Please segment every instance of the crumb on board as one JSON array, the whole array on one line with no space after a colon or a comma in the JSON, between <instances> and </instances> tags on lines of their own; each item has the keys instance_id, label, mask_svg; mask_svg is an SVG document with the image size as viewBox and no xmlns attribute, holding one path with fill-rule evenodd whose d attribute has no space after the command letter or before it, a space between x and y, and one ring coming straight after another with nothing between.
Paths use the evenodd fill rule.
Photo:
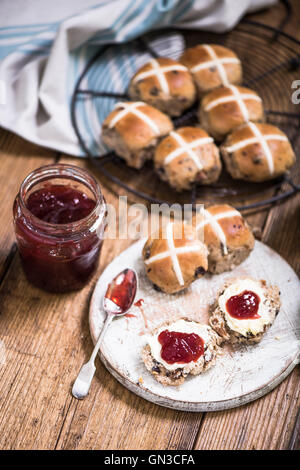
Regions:
<instances>
[{"instance_id":1,"label":"crumb on board","mask_svg":"<svg viewBox=\"0 0 300 470\"><path fill-rule=\"evenodd\" d=\"M143 378L141 375L138 380L139 384L143 384L144 382Z\"/></svg>"}]
</instances>

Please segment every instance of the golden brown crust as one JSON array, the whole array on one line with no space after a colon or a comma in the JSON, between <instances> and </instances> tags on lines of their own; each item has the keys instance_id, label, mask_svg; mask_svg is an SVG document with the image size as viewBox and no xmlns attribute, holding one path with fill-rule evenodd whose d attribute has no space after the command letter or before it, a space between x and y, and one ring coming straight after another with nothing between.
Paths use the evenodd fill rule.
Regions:
<instances>
[{"instance_id":1,"label":"golden brown crust","mask_svg":"<svg viewBox=\"0 0 300 470\"><path fill-rule=\"evenodd\" d=\"M146 242L144 246L142 255L144 260L146 272L149 279L156 287L165 292L170 294L178 292L189 286L194 280L203 275L207 268L207 250L205 246L197 237L196 230L191 226L177 222L173 224L174 234L174 244L175 248L184 247L197 247L197 251L194 251L178 254L177 257L184 282L185 284L181 285L176 274L171 256L164 257L163 259L157 260L149 263L149 260L160 253L169 252L169 248L165 230L161 228L158 233L151 235Z\"/></svg>"},{"instance_id":2,"label":"golden brown crust","mask_svg":"<svg viewBox=\"0 0 300 470\"><path fill-rule=\"evenodd\" d=\"M226 244L227 252L224 251L224 247L220 239L213 228L209 223L200 226L201 221L206 219L197 216L197 223L194 218L194 224L200 225L198 237L202 238L208 249L209 254L208 259L208 271L212 273L219 273L233 269L248 257L254 246L255 240L253 235L249 226L240 213L231 206L227 204L210 206L206 210L213 216L220 214L226 215L226 212L237 212L233 216L218 219L218 223L226 237ZM204 232L200 233L201 229Z\"/></svg>"},{"instance_id":3,"label":"golden brown crust","mask_svg":"<svg viewBox=\"0 0 300 470\"><path fill-rule=\"evenodd\" d=\"M230 147L249 138L253 138L253 134L251 128L246 124L233 131L227 138L221 147L221 151L226 165L227 170L233 178L256 182L264 181L275 178L287 172L293 165L296 159L293 149L289 141L273 140L268 140L267 143L273 157L274 171L271 172L263 149L261 145L256 143L252 143L237 150L231 152ZM287 138L285 134L278 128L269 124L255 124L263 135L279 135Z\"/></svg>"},{"instance_id":4,"label":"golden brown crust","mask_svg":"<svg viewBox=\"0 0 300 470\"><path fill-rule=\"evenodd\" d=\"M221 163L218 149L213 142L199 145L198 147L194 147L193 151L197 156L203 168L199 169L187 151L181 153L169 163L166 162L166 157L181 146L179 144L171 134L163 139L157 147L155 152L154 159L155 169L162 180L166 181L174 188L179 191L186 189L190 189L194 183L205 184L210 184L216 181L219 177L221 170ZM205 131L197 127L184 127L176 130L176 133L180 135L188 145L196 140L209 137Z\"/></svg>"},{"instance_id":5,"label":"golden brown crust","mask_svg":"<svg viewBox=\"0 0 300 470\"><path fill-rule=\"evenodd\" d=\"M129 90L129 96L134 100L141 100L151 105L172 116L178 116L186 109L190 107L195 102L196 96L196 89L191 75L188 70L171 70L164 73L165 78L169 89L167 94L161 87L158 77L154 75L135 80L141 73L151 71L153 68L149 61L135 73L130 83ZM179 62L169 58L159 58L155 60L161 67L182 66Z\"/></svg>"},{"instance_id":6,"label":"golden brown crust","mask_svg":"<svg viewBox=\"0 0 300 470\"><path fill-rule=\"evenodd\" d=\"M235 211L239 214L230 217L224 218L219 219L218 222L221 227L226 235L227 247L231 247L233 248L242 246L249 247L253 247L254 242L254 238L252 233L248 225L245 220L239 212L233 207L228 204L224 204L222 205L217 205L211 206L207 209L212 215L216 215L230 211ZM205 243L211 245L216 245L220 244L218 238L213 230L209 224L207 224L204 229Z\"/></svg>"},{"instance_id":7,"label":"golden brown crust","mask_svg":"<svg viewBox=\"0 0 300 470\"><path fill-rule=\"evenodd\" d=\"M185 382L185 377L182 369L178 369L170 374L165 367L161 364L156 361L152 356L150 347L148 344L143 348L141 356L146 368L153 376L157 381L163 385L168 386L178 386Z\"/></svg>"},{"instance_id":8,"label":"golden brown crust","mask_svg":"<svg viewBox=\"0 0 300 470\"><path fill-rule=\"evenodd\" d=\"M202 100L199 110L199 120L202 127L217 140L221 140L229 133L245 122L245 118L237 101L231 101L224 103L220 103L208 110L206 108L213 102L224 97L232 96L233 94L230 88L226 87L221 87L206 95ZM250 99L244 99L243 101L248 111L249 116L249 120L255 122L262 121L264 117L262 101ZM256 92L244 87L236 87L240 93L253 95L259 98Z\"/></svg>"},{"instance_id":9,"label":"golden brown crust","mask_svg":"<svg viewBox=\"0 0 300 470\"><path fill-rule=\"evenodd\" d=\"M218 333L224 341L227 341L233 344L238 343L244 343L251 344L260 342L264 334L273 323L276 316L279 312L281 304L280 296L280 292L277 286L267 286L265 280L260 280L261 287L265 289L268 306L272 318L272 323L265 325L263 331L255 335L250 332L245 336L236 331L232 330L227 323L225 315L218 303L219 297L224 293L225 289L238 279L234 279L225 283L223 287L218 294L216 301L211 307L211 315L209 321L210 326Z\"/></svg>"},{"instance_id":10,"label":"golden brown crust","mask_svg":"<svg viewBox=\"0 0 300 470\"><path fill-rule=\"evenodd\" d=\"M191 72L197 87L199 97L210 91L223 85L222 80L216 66L210 67L194 72L191 69L199 64L212 60L206 49L201 44L194 47L186 49L180 58L180 62L184 64ZM242 69L240 61L239 63L235 63L223 64L227 75L228 83L237 85L242 82ZM225 47L217 45L210 45L218 58L233 58L238 59L237 55L231 50Z\"/></svg>"},{"instance_id":11,"label":"golden brown crust","mask_svg":"<svg viewBox=\"0 0 300 470\"><path fill-rule=\"evenodd\" d=\"M158 132L155 132L152 127L138 116L130 112L111 127L110 124L115 117L122 111L122 103L120 103L118 108L113 110L104 121L102 131L102 138L104 143L114 150L117 154L125 159L129 166L140 168L143 164L145 159L151 158L153 154L155 146L160 138L168 134L173 128L173 124L169 117L157 109L144 103L141 104L137 109L143 113L153 121L154 125L158 128ZM133 103L125 103L126 106Z\"/></svg>"}]
</instances>

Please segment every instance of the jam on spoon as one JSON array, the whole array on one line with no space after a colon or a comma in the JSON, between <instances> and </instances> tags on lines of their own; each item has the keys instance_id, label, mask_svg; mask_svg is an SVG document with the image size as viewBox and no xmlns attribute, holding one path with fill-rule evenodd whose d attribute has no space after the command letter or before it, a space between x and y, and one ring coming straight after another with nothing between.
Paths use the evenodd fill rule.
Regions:
<instances>
[{"instance_id":1,"label":"jam on spoon","mask_svg":"<svg viewBox=\"0 0 300 470\"><path fill-rule=\"evenodd\" d=\"M112 308L115 314L122 314L130 308L136 295L137 284L136 279L136 275L134 271L130 269L126 269L117 275L109 285L106 292L105 297L105 309L107 310L108 304Z\"/></svg>"},{"instance_id":2,"label":"jam on spoon","mask_svg":"<svg viewBox=\"0 0 300 470\"><path fill-rule=\"evenodd\" d=\"M241 293L241 294L233 296L228 299L226 303L226 308L228 312L232 317L240 319L255 319L260 318L258 311L260 300L259 296L255 292L246 290Z\"/></svg>"},{"instance_id":3,"label":"jam on spoon","mask_svg":"<svg viewBox=\"0 0 300 470\"><path fill-rule=\"evenodd\" d=\"M94 362L99 349L105 334L108 328L115 316L121 316L125 315L132 305L135 299L137 287L137 276L134 270L130 269L125 269L114 278L108 286L106 293L103 300L103 308L107 315L103 326L92 353L89 361L83 365L73 385L72 394L76 399L83 399L88 394L90 387L96 368Z\"/></svg>"},{"instance_id":4,"label":"jam on spoon","mask_svg":"<svg viewBox=\"0 0 300 470\"><path fill-rule=\"evenodd\" d=\"M202 338L198 335L194 333L186 333L164 330L159 334L158 339L159 343L162 345L161 352L161 356L163 360L170 364L179 363L188 363L193 361L196 362L200 356L204 354L204 342Z\"/></svg>"}]
</instances>

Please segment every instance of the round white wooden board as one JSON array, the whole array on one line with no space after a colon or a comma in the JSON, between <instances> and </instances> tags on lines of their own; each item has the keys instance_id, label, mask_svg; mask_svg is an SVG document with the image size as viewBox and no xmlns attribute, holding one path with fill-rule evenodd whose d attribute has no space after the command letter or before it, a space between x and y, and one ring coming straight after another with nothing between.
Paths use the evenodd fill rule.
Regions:
<instances>
[{"instance_id":1,"label":"round white wooden board","mask_svg":"<svg viewBox=\"0 0 300 470\"><path fill-rule=\"evenodd\" d=\"M211 411L233 408L261 397L280 383L292 370L299 361L300 331L300 281L290 266L275 252L261 242L256 241L255 247L248 259L233 271L217 275L208 275L196 281L183 293L172 295L156 292L145 274L141 254L145 240L139 240L111 262L98 280L90 305L90 330L94 343L100 333L105 315L101 306L107 286L111 279L126 267L134 268L138 274L139 284L136 300L143 298L143 316L139 307L133 306L129 313L134 316L116 318L107 332L99 354L102 361L115 378L130 390L143 398L160 405L180 410L195 411ZM282 307L273 325L267 332L259 344L250 346L240 346L233 349L226 346L222 355L210 370L195 377L188 377L183 385L176 387L166 387L158 383L146 369L141 359L141 351L146 342L147 334L162 323L184 317L207 323L209 306L214 300L218 291L226 280L241 276L249 276L259 279L264 279L269 283L278 285L281 292Z\"/></svg>"}]
</instances>

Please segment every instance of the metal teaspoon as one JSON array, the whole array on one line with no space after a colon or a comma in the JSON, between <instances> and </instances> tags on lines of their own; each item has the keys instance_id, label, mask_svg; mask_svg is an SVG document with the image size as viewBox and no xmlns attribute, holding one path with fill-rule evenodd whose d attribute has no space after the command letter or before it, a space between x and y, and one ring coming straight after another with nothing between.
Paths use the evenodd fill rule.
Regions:
<instances>
[{"instance_id":1,"label":"metal teaspoon","mask_svg":"<svg viewBox=\"0 0 300 470\"><path fill-rule=\"evenodd\" d=\"M136 296L137 286L137 276L134 270L130 269L125 269L116 276L108 286L103 302L103 308L107 315L104 324L89 361L83 365L72 387L72 395L78 399L83 399L88 394L92 380L94 376L96 368L94 362L103 339L106 332L113 319L117 316L121 316L125 315L132 305Z\"/></svg>"}]
</instances>

